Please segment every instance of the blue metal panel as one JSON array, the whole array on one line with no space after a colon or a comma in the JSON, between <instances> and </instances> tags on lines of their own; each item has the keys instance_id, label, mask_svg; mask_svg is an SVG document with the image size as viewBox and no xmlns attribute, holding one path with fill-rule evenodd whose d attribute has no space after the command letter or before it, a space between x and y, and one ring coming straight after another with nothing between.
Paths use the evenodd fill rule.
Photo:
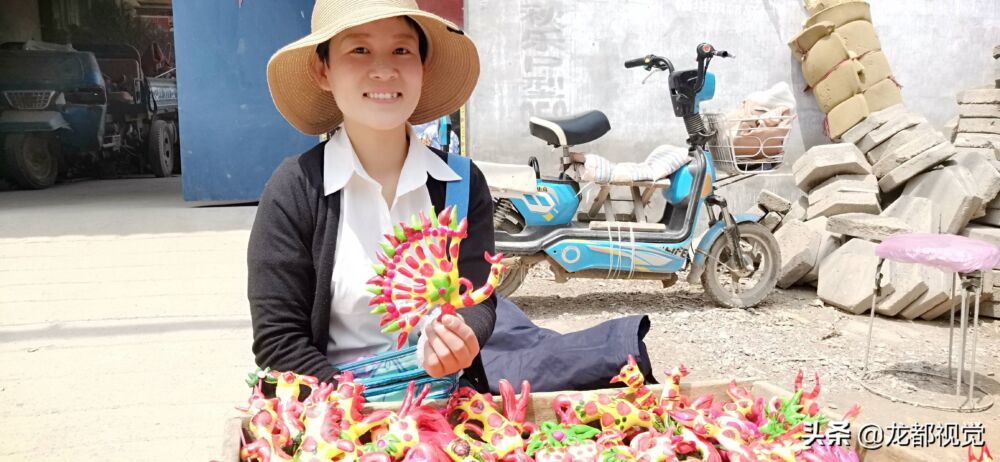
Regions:
<instances>
[{"instance_id":1,"label":"blue metal panel","mask_svg":"<svg viewBox=\"0 0 1000 462\"><path fill-rule=\"evenodd\" d=\"M557 263L569 272L576 272L586 270L611 270L619 272L672 273L680 270L685 265L685 259L668 251L668 246L660 244L617 242L601 242L585 240L563 240L545 250Z\"/></svg>"},{"instance_id":2,"label":"blue metal panel","mask_svg":"<svg viewBox=\"0 0 1000 462\"><path fill-rule=\"evenodd\" d=\"M313 0L251 1L212 1L178 0L173 3L177 57L180 129L184 200L258 200L267 180L283 158L302 153L318 142L317 138L301 134L285 122L272 104L266 81L266 63L275 50L309 33Z\"/></svg>"},{"instance_id":3,"label":"blue metal panel","mask_svg":"<svg viewBox=\"0 0 1000 462\"><path fill-rule=\"evenodd\" d=\"M532 226L547 226L568 224L573 218L579 205L579 201L574 190L568 183L551 183L544 180L537 180L540 192L536 194L525 195L520 198L512 198L511 202L524 218L527 225Z\"/></svg>"},{"instance_id":4,"label":"blue metal panel","mask_svg":"<svg viewBox=\"0 0 1000 462\"><path fill-rule=\"evenodd\" d=\"M702 90L697 93L695 97L695 113L700 112L700 103L713 99L715 94L716 86L716 78L714 74L715 73L707 72L705 76L705 81Z\"/></svg>"}]
</instances>

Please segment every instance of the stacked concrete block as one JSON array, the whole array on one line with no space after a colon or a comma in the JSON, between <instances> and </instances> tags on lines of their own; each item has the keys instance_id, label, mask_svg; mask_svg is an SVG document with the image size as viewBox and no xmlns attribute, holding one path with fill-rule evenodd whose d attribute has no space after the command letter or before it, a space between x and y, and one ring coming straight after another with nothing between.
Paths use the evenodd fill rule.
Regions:
<instances>
[{"instance_id":1,"label":"stacked concrete block","mask_svg":"<svg viewBox=\"0 0 1000 462\"><path fill-rule=\"evenodd\" d=\"M907 223L900 218L862 213L848 213L835 216L829 219L826 229L831 232L852 238L857 238L875 242L880 242L893 235L910 233L912 231Z\"/></svg>"},{"instance_id":2,"label":"stacked concrete block","mask_svg":"<svg viewBox=\"0 0 1000 462\"><path fill-rule=\"evenodd\" d=\"M820 239L817 254L816 263L810 271L798 281L798 284L807 284L816 287L818 283L820 267L825 260L845 242L845 236L830 231L828 226L829 220L825 217L820 217L805 222L806 226L811 228L820 233Z\"/></svg>"},{"instance_id":3,"label":"stacked concrete block","mask_svg":"<svg viewBox=\"0 0 1000 462\"><path fill-rule=\"evenodd\" d=\"M854 239L847 242L825 259L820 266L817 290L818 297L827 304L854 314L860 314L870 309L875 288L875 274L878 260L874 253L876 244L860 239ZM894 290L891 280L886 283L884 277L881 292L883 299L893 294Z\"/></svg>"},{"instance_id":4,"label":"stacked concrete block","mask_svg":"<svg viewBox=\"0 0 1000 462\"><path fill-rule=\"evenodd\" d=\"M994 143L1000 144L1000 87L990 89L973 89L962 92L958 97L960 119L956 130L955 145L960 148L990 149Z\"/></svg>"},{"instance_id":5,"label":"stacked concrete block","mask_svg":"<svg viewBox=\"0 0 1000 462\"><path fill-rule=\"evenodd\" d=\"M814 146L794 163L792 169L795 182L799 189L807 193L806 219L810 220L819 217L829 217L845 213L877 213L881 211L876 179L871 173L871 166L857 147L848 143Z\"/></svg>"},{"instance_id":6,"label":"stacked concrete block","mask_svg":"<svg viewBox=\"0 0 1000 462\"><path fill-rule=\"evenodd\" d=\"M810 271L817 263L818 248L821 237L820 232L802 222L792 221L782 225L774 235L780 246L780 254L781 258L779 276L777 283L778 287L785 288L791 287Z\"/></svg>"},{"instance_id":7,"label":"stacked concrete block","mask_svg":"<svg viewBox=\"0 0 1000 462\"><path fill-rule=\"evenodd\" d=\"M899 86L893 78L888 61L882 50L880 41L872 23L870 7L866 1L805 0L810 16L804 23L804 30L788 43L794 54L800 60L805 78L826 118L824 128L831 139L838 139L841 135L873 113L901 103L902 98Z\"/></svg>"}]
</instances>

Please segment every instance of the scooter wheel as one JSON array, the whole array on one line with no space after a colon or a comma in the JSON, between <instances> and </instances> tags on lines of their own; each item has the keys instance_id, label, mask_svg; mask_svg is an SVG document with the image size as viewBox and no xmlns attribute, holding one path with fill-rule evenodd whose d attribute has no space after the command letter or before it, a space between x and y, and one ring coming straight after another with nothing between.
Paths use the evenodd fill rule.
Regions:
<instances>
[{"instance_id":1,"label":"scooter wheel","mask_svg":"<svg viewBox=\"0 0 1000 462\"><path fill-rule=\"evenodd\" d=\"M780 250L777 242L772 233L759 223L747 222L737 224L740 236L740 247L753 263L752 268L741 271L736 262L730 240L725 233L720 235L711 246L708 252L705 270L701 277L702 284L710 298L723 307L738 308L745 308L757 305L773 291L778 278L780 267Z\"/></svg>"},{"instance_id":2,"label":"scooter wheel","mask_svg":"<svg viewBox=\"0 0 1000 462\"><path fill-rule=\"evenodd\" d=\"M503 260L507 268L501 276L500 280L495 292L508 298L513 295L525 279L531 266L519 258L516 257Z\"/></svg>"}]
</instances>

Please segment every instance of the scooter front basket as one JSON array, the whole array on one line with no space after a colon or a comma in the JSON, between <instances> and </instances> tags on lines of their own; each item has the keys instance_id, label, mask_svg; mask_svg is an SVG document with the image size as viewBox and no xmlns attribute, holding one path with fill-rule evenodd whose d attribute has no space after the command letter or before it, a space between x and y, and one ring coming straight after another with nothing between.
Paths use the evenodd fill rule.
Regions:
<instances>
[{"instance_id":1,"label":"scooter front basket","mask_svg":"<svg viewBox=\"0 0 1000 462\"><path fill-rule=\"evenodd\" d=\"M796 116L776 116L768 115L746 118L729 118L720 113L707 113L703 115L709 128L715 133L706 146L711 153L716 170L729 174L755 174L775 170L783 163L787 135Z\"/></svg>"}]
</instances>

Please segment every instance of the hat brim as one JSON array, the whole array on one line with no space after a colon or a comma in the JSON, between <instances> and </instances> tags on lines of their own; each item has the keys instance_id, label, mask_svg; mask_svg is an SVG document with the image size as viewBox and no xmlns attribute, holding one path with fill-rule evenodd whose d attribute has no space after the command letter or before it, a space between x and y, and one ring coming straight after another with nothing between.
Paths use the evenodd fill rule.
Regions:
<instances>
[{"instance_id":1,"label":"hat brim","mask_svg":"<svg viewBox=\"0 0 1000 462\"><path fill-rule=\"evenodd\" d=\"M475 87L480 70L478 53L474 43L455 25L433 14L417 9L394 8L377 10L368 13L360 12L351 21L324 27L278 50L270 59L267 66L267 79L270 92L276 108L289 123L304 134L317 135L331 131L343 122L343 115L331 93L320 88L309 71L309 67L317 58L315 48L344 30L370 22L391 17L408 16L416 21L423 30L428 42L427 56L424 61L424 73L420 101L408 121L413 124L424 123L456 111L467 101Z\"/></svg>"}]
</instances>

